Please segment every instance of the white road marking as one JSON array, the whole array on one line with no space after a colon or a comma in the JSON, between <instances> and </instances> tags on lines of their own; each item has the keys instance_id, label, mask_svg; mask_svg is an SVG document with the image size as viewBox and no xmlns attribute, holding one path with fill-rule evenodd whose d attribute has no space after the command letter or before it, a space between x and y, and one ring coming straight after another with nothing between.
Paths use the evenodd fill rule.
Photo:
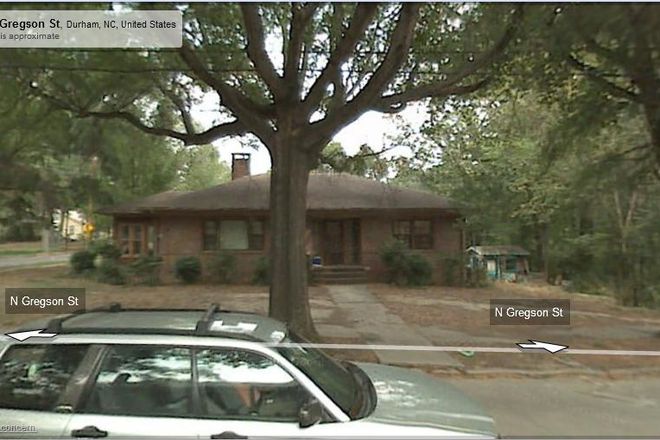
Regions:
<instances>
[{"instance_id":1,"label":"white road marking","mask_svg":"<svg viewBox=\"0 0 660 440\"><path fill-rule=\"evenodd\" d=\"M275 348L294 348L298 347L326 349L359 350L374 350L378 351L382 350L403 351L438 352L461 352L465 351L495 353L548 353L541 350L529 351L518 348L500 347L482 347L460 346L422 346L400 345L368 344L340 344L318 343L273 343L264 345ZM592 349L574 349L568 348L555 355L567 354L580 355L635 356L660 356L660 351L652 350L614 350Z\"/></svg>"}]
</instances>

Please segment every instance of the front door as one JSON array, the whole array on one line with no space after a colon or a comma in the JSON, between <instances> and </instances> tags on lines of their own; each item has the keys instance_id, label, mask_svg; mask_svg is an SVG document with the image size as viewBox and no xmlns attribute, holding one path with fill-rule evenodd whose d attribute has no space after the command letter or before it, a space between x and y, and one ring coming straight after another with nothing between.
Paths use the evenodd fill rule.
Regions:
<instances>
[{"instance_id":1,"label":"front door","mask_svg":"<svg viewBox=\"0 0 660 440\"><path fill-rule=\"evenodd\" d=\"M321 223L322 250L323 264L328 265L355 264L359 264L361 256L360 247L360 219L343 219L341 220L327 220Z\"/></svg>"},{"instance_id":2,"label":"front door","mask_svg":"<svg viewBox=\"0 0 660 440\"><path fill-rule=\"evenodd\" d=\"M344 263L344 233L342 221L325 221L322 228L323 256L323 264L328 265L336 265Z\"/></svg>"}]
</instances>

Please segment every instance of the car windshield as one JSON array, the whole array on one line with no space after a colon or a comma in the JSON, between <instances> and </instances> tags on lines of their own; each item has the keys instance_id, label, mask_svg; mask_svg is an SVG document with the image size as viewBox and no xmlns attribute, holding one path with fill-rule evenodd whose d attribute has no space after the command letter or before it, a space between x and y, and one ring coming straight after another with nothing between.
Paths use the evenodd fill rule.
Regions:
<instances>
[{"instance_id":1,"label":"car windshield","mask_svg":"<svg viewBox=\"0 0 660 440\"><path fill-rule=\"evenodd\" d=\"M342 365L319 349L308 346L309 342L294 333L290 333L283 343L288 344L278 348L278 352L303 372L318 386L347 414L352 417L359 411L362 399L361 390L352 373ZM292 343L306 345L302 346L287 345Z\"/></svg>"}]
</instances>

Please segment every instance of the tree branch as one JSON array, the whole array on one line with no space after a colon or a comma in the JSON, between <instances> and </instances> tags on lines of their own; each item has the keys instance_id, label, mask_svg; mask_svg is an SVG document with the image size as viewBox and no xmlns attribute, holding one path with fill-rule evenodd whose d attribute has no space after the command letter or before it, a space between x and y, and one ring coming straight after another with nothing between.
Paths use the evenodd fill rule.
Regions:
<instances>
[{"instance_id":1,"label":"tree branch","mask_svg":"<svg viewBox=\"0 0 660 440\"><path fill-rule=\"evenodd\" d=\"M361 91L352 99L346 105L328 112L326 118L312 125L316 127L315 131L319 146L324 139L330 138L337 127L342 127L354 120L364 110L370 107L391 81L393 77L403 64L410 48L421 4L407 3L402 6L399 19L392 34L389 38L391 43L383 60Z\"/></svg>"},{"instance_id":2,"label":"tree branch","mask_svg":"<svg viewBox=\"0 0 660 440\"><path fill-rule=\"evenodd\" d=\"M391 113L401 112L405 108L407 103L429 97L439 97L472 93L485 85L489 79L482 80L468 85L458 86L462 81L484 67L490 64L502 54L515 35L523 16L523 6L517 6L511 21L498 41L482 56L469 63L457 71L448 75L447 79L441 82L422 85L400 93L384 96L372 107L376 110Z\"/></svg>"},{"instance_id":3,"label":"tree branch","mask_svg":"<svg viewBox=\"0 0 660 440\"><path fill-rule=\"evenodd\" d=\"M334 79L339 73L341 66L355 50L358 43L371 22L376 13L379 5L375 3L359 3L356 7L351 20L350 24L343 37L329 58L327 64L310 89L304 101L305 105L305 113L310 114L320 103L328 87Z\"/></svg>"},{"instance_id":4,"label":"tree branch","mask_svg":"<svg viewBox=\"0 0 660 440\"><path fill-rule=\"evenodd\" d=\"M159 86L160 92L169 99L178 110L182 120L186 133L191 134L195 133L195 129L193 121L191 116L188 110L185 106L182 100L178 97L174 91L170 90L163 86Z\"/></svg>"},{"instance_id":5,"label":"tree branch","mask_svg":"<svg viewBox=\"0 0 660 440\"><path fill-rule=\"evenodd\" d=\"M185 42L179 50L179 54L188 67L192 70L198 78L218 93L223 104L251 131L267 145L271 144L274 132L270 125L263 118L265 114L273 111L268 107L258 105L245 96L239 91L225 83L220 79L210 73L206 67L189 46Z\"/></svg>"},{"instance_id":6,"label":"tree branch","mask_svg":"<svg viewBox=\"0 0 660 440\"><path fill-rule=\"evenodd\" d=\"M291 88L290 80L293 85L298 85L298 70L300 66L301 56L305 56L303 49L305 31L314 14L319 7L319 3L308 3L301 7L296 3L292 3L292 16L289 33L289 40L287 49L285 53L285 59L284 78L289 88Z\"/></svg>"},{"instance_id":7,"label":"tree branch","mask_svg":"<svg viewBox=\"0 0 660 440\"><path fill-rule=\"evenodd\" d=\"M247 35L247 53L259 76L261 77L276 100L283 98L285 85L281 78L277 73L269 57L265 47L265 33L261 17L258 10L258 6L252 3L240 3L240 6Z\"/></svg>"},{"instance_id":8,"label":"tree branch","mask_svg":"<svg viewBox=\"0 0 660 440\"><path fill-rule=\"evenodd\" d=\"M236 120L215 126L203 132L198 133L192 132L181 132L171 129L160 127L153 127L146 124L136 115L127 111L122 110L104 111L93 111L76 107L62 100L43 91L39 90L36 94L46 100L59 109L67 111L81 118L116 119L127 122L139 130L145 133L162 137L168 137L180 140L186 145L194 145L207 144L222 137L240 135L247 133L247 129L240 121Z\"/></svg>"},{"instance_id":9,"label":"tree branch","mask_svg":"<svg viewBox=\"0 0 660 440\"><path fill-rule=\"evenodd\" d=\"M595 67L591 66L580 60L575 55L570 55L568 60L571 65L602 86L611 94L634 102L639 102L640 97L634 91L624 88L609 81L599 73Z\"/></svg>"},{"instance_id":10,"label":"tree branch","mask_svg":"<svg viewBox=\"0 0 660 440\"><path fill-rule=\"evenodd\" d=\"M397 113L403 111L409 102L418 101L425 98L434 98L454 95L455 96L472 93L486 85L490 79L484 79L482 80L465 86L448 85L444 83L428 84L417 87L401 93L384 96L379 99L375 104L371 106L371 109L385 113Z\"/></svg>"}]
</instances>

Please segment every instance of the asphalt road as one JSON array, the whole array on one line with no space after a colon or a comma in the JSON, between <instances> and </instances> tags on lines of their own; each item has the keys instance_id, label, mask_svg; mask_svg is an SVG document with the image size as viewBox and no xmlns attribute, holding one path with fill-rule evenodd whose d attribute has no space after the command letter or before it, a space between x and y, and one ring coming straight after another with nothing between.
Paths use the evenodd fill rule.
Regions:
<instances>
[{"instance_id":1,"label":"asphalt road","mask_svg":"<svg viewBox=\"0 0 660 440\"><path fill-rule=\"evenodd\" d=\"M13 268L28 267L63 264L69 261L71 253L67 252L60 252L47 255L28 255L6 256L0 257L0 270L5 269Z\"/></svg>"},{"instance_id":2,"label":"asphalt road","mask_svg":"<svg viewBox=\"0 0 660 440\"><path fill-rule=\"evenodd\" d=\"M634 380L576 379L451 379L450 382L481 403L494 418L500 434L504 437L556 436L611 437L615 438L642 437L660 438L660 378L649 378L641 377Z\"/></svg>"}]
</instances>

